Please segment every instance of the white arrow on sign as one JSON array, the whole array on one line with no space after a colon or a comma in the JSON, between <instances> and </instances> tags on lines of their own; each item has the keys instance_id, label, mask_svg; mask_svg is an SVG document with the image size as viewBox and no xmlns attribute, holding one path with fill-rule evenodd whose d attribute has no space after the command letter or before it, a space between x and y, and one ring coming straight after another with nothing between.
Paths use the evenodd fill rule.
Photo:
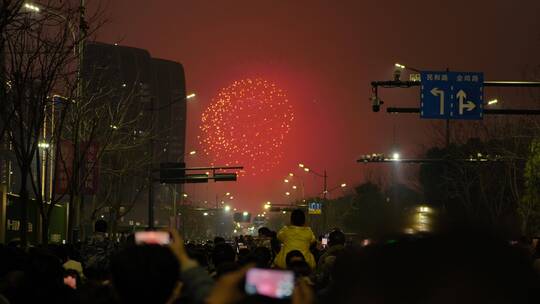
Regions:
<instances>
[{"instance_id":1,"label":"white arrow on sign","mask_svg":"<svg viewBox=\"0 0 540 304\"><path fill-rule=\"evenodd\" d=\"M459 114L462 115L463 115L463 110L470 111L474 110L476 106L474 102L472 101L466 101L466 94L463 90L459 90L456 96L459 100Z\"/></svg>"},{"instance_id":2,"label":"white arrow on sign","mask_svg":"<svg viewBox=\"0 0 540 304\"><path fill-rule=\"evenodd\" d=\"M442 90L440 90L436 87L434 87L430 92L435 96L439 96L440 98L440 115L444 115L444 91Z\"/></svg>"}]
</instances>

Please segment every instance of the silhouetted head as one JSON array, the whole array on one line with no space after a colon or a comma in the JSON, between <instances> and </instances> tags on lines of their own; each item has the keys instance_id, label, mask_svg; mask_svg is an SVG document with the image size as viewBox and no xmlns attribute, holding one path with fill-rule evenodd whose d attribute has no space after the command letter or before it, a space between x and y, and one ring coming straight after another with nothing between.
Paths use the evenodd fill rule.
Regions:
<instances>
[{"instance_id":1,"label":"silhouetted head","mask_svg":"<svg viewBox=\"0 0 540 304\"><path fill-rule=\"evenodd\" d=\"M218 237L215 237L213 241L214 245L215 246L219 244L221 244L225 243L225 239L222 237L216 236Z\"/></svg>"},{"instance_id":2,"label":"silhouetted head","mask_svg":"<svg viewBox=\"0 0 540 304\"><path fill-rule=\"evenodd\" d=\"M213 250L211 255L212 261L215 267L218 267L220 264L228 262L235 262L236 256L235 252L232 246L228 244L224 243L215 246Z\"/></svg>"},{"instance_id":3,"label":"silhouetted head","mask_svg":"<svg viewBox=\"0 0 540 304\"><path fill-rule=\"evenodd\" d=\"M288 252L286 256L286 265L288 269L292 263L299 261L305 261L305 258L303 254L298 250L293 250L289 252Z\"/></svg>"},{"instance_id":4,"label":"silhouetted head","mask_svg":"<svg viewBox=\"0 0 540 304\"><path fill-rule=\"evenodd\" d=\"M295 226L304 226L306 221L304 212L300 209L295 209L291 214L291 224Z\"/></svg>"},{"instance_id":5,"label":"silhouetted head","mask_svg":"<svg viewBox=\"0 0 540 304\"><path fill-rule=\"evenodd\" d=\"M117 254L112 260L111 269L113 286L122 303L165 303L171 296L177 284L179 276L179 263L170 249L164 246L150 245L129 247Z\"/></svg>"},{"instance_id":6,"label":"silhouetted head","mask_svg":"<svg viewBox=\"0 0 540 304\"><path fill-rule=\"evenodd\" d=\"M104 220L99 219L99 220L96 221L94 225L94 231L97 232L106 233L107 231L107 222Z\"/></svg>"},{"instance_id":7,"label":"silhouetted head","mask_svg":"<svg viewBox=\"0 0 540 304\"><path fill-rule=\"evenodd\" d=\"M262 227L258 229L258 235L261 237L271 237L272 233L271 235L271 230L268 228L266 227Z\"/></svg>"},{"instance_id":8,"label":"silhouetted head","mask_svg":"<svg viewBox=\"0 0 540 304\"><path fill-rule=\"evenodd\" d=\"M255 263L257 268L267 268L270 266L272 259L272 254L269 248L265 247L257 247L249 254L246 261L249 263Z\"/></svg>"},{"instance_id":9,"label":"silhouetted head","mask_svg":"<svg viewBox=\"0 0 540 304\"><path fill-rule=\"evenodd\" d=\"M329 240L328 244L331 248L331 246L340 245L344 245L346 240L345 234L339 230L333 230L329 235Z\"/></svg>"}]
</instances>

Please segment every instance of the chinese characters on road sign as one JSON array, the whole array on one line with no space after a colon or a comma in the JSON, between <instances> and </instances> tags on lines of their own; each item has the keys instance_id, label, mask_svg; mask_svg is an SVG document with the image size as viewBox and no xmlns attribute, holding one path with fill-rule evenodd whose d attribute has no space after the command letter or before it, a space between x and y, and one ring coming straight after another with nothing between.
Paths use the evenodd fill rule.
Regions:
<instances>
[{"instance_id":1,"label":"chinese characters on road sign","mask_svg":"<svg viewBox=\"0 0 540 304\"><path fill-rule=\"evenodd\" d=\"M421 100L420 113L422 118L443 119L482 119L483 111L483 74L471 72L441 72L421 72Z\"/></svg>"}]
</instances>

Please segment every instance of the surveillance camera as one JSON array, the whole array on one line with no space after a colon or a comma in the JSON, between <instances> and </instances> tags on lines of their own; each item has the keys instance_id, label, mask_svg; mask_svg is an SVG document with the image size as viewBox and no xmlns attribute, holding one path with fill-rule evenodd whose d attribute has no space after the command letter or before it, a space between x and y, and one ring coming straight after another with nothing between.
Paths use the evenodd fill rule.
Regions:
<instances>
[{"instance_id":1,"label":"surveillance camera","mask_svg":"<svg viewBox=\"0 0 540 304\"><path fill-rule=\"evenodd\" d=\"M372 108L373 112L379 112L381 106L384 102L376 96L374 96L371 98L372 102Z\"/></svg>"}]
</instances>

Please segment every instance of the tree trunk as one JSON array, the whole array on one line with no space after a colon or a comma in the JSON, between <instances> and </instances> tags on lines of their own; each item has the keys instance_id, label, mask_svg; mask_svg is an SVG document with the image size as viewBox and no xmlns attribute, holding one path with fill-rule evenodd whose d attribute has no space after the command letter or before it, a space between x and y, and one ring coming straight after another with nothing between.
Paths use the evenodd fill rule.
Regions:
<instances>
[{"instance_id":1,"label":"tree trunk","mask_svg":"<svg viewBox=\"0 0 540 304\"><path fill-rule=\"evenodd\" d=\"M42 215L41 222L42 245L47 245L49 240L49 219L45 216Z\"/></svg>"},{"instance_id":2,"label":"tree trunk","mask_svg":"<svg viewBox=\"0 0 540 304\"><path fill-rule=\"evenodd\" d=\"M76 235L74 231L77 226L76 220L77 216L78 206L80 197L76 194L72 193L70 196L68 212L69 212L68 219L68 226L67 237L68 243L75 243L77 240L78 235Z\"/></svg>"},{"instance_id":3,"label":"tree trunk","mask_svg":"<svg viewBox=\"0 0 540 304\"><path fill-rule=\"evenodd\" d=\"M23 166L20 171L21 173L21 187L19 193L19 202L21 209L20 229L20 233L21 247L26 248L28 244L28 215L29 193L27 187L27 169Z\"/></svg>"}]
</instances>

